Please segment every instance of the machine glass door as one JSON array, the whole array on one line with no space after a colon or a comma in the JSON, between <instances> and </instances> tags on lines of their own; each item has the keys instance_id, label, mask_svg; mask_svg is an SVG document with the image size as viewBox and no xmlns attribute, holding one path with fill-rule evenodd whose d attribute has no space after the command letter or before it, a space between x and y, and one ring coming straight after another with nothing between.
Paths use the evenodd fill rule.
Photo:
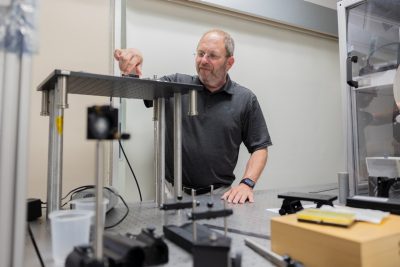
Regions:
<instances>
[{"instance_id":1,"label":"machine glass door","mask_svg":"<svg viewBox=\"0 0 400 267\"><path fill-rule=\"evenodd\" d=\"M388 176L388 169L386 159L396 162L396 157L400 157L400 122L395 122L399 111L395 103L393 91L393 82L400 59L400 1L384 0L368 0L347 8L347 51L349 58L353 57L348 73L351 73L351 108L354 162L354 173L357 184L357 193L361 193L365 190L369 190L369 195L377 195L376 186L377 176ZM377 161L384 165L376 166Z\"/></svg>"},{"instance_id":2,"label":"machine glass door","mask_svg":"<svg viewBox=\"0 0 400 267\"><path fill-rule=\"evenodd\" d=\"M350 7L347 11L347 46L349 55L358 57L357 64L353 64L352 73L354 77L361 77L371 74L396 69L400 60L400 56L399 52L400 48L399 36L400 14L400 1L386 0L371 0L361 2L357 5Z\"/></svg>"}]
</instances>

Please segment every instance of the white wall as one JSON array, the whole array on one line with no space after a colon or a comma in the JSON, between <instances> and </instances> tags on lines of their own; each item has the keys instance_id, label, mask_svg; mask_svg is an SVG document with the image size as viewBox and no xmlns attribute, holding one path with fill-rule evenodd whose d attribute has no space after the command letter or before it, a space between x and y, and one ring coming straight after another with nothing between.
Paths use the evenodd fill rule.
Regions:
<instances>
[{"instance_id":1,"label":"white wall","mask_svg":"<svg viewBox=\"0 0 400 267\"><path fill-rule=\"evenodd\" d=\"M30 127L30 139L28 197L39 197L44 201L46 200L47 182L47 166L49 117L40 117L41 95L35 88L56 68L105 74L110 73L110 58L111 54L110 37L109 0L41 0L38 11L38 23L39 51L34 57L31 102ZM65 109L64 130L64 147L63 190L64 194L71 189L86 184L94 184L94 161L95 151L93 142L86 141L86 108L91 105L104 103L108 99L97 97L74 95L69 95L69 109Z\"/></svg>"},{"instance_id":2,"label":"white wall","mask_svg":"<svg viewBox=\"0 0 400 267\"><path fill-rule=\"evenodd\" d=\"M339 58L337 41L328 40L271 26L162 1L150 1L132 0L128 2L127 19L127 47L139 47L144 54L144 77L160 76L177 72L195 74L193 54L200 36L209 29L217 27L227 30L236 40L235 65L230 73L232 79L254 91L257 95L265 116L274 145L269 149L270 155L267 167L256 188L261 189L328 183L337 181L336 172L344 170L344 143L342 139L341 102L339 78ZM125 145L146 198L154 198L153 145L153 133L152 110L144 107L142 101L130 100L127 106L127 130L133 136ZM241 179L248 156L246 149L242 148L238 165L235 171L237 177ZM135 201L137 196L129 171L126 171L126 189Z\"/></svg>"},{"instance_id":3,"label":"white wall","mask_svg":"<svg viewBox=\"0 0 400 267\"><path fill-rule=\"evenodd\" d=\"M319 5L329 8L333 9L337 9L337 2L341 0L304 0L304 1L313 3Z\"/></svg>"}]
</instances>

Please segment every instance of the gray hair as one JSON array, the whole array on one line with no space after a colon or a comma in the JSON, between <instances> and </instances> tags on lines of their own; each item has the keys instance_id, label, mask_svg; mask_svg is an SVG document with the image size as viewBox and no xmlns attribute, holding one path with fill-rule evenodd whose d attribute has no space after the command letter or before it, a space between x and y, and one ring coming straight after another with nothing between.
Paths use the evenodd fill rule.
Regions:
<instances>
[{"instance_id":1,"label":"gray hair","mask_svg":"<svg viewBox=\"0 0 400 267\"><path fill-rule=\"evenodd\" d=\"M201 39L208 34L212 33L216 33L224 38L224 42L226 51L226 56L229 57L233 56L234 54L234 47L235 47L233 38L230 35L230 34L220 29L212 29L203 34L203 35Z\"/></svg>"}]
</instances>

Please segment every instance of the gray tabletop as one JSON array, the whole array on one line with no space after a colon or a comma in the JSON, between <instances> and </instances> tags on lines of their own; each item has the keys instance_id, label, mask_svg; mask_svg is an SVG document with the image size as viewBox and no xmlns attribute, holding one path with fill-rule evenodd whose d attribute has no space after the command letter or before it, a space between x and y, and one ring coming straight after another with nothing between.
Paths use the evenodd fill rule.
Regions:
<instances>
[{"instance_id":1,"label":"gray tabletop","mask_svg":"<svg viewBox=\"0 0 400 267\"><path fill-rule=\"evenodd\" d=\"M228 217L227 224L230 231L227 235L232 238L231 255L242 254L242 266L273 266L273 265L244 245L244 239L248 238L257 242L267 248L270 248L270 221L272 217L280 215L266 210L270 208L279 208L282 203L282 199L278 199L277 194L290 191L303 192L317 192L324 191L324 194L329 194L333 195L337 194L337 184L326 184L324 185L259 191L255 191L255 203L248 203L240 205L236 204L227 204L227 208L233 208L233 215ZM128 204L130 211L126 219L117 226L106 231L124 234L128 232L134 234L138 234L142 228L153 226L156 228L156 234L162 234L162 225L169 224L181 225L187 222L187 213L191 210L173 211L160 211L152 200L147 202ZM43 219L30 224L40 251L44 260L45 266L56 266L53 261L51 256L50 225ZM192 266L193 264L191 255L168 240L165 240L169 248L169 263L162 266ZM30 240L27 235L26 241L25 258L25 266L35 267L40 265L36 254ZM123 205L119 205L107 214L106 225L110 225L119 220L125 213L126 209ZM198 222L200 223L211 225L214 229L223 227L223 219L202 220ZM198 209L207 209L205 203L210 200L210 196L199 196L197 199L202 203ZM224 205L217 195L213 197L214 203L213 209L221 208ZM303 204L311 204L306 202L302 202ZM222 233L220 229L215 231ZM248 233L238 233L236 232L250 232ZM184 198L190 198L188 195Z\"/></svg>"}]
</instances>

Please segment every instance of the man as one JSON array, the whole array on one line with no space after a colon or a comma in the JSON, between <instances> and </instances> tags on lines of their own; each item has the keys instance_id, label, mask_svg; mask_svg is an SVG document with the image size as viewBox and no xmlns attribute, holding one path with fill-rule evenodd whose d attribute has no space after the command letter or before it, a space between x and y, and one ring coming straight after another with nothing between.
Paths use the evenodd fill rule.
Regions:
<instances>
[{"instance_id":1,"label":"man","mask_svg":"<svg viewBox=\"0 0 400 267\"><path fill-rule=\"evenodd\" d=\"M205 33L200 40L197 47L195 63L198 76L193 76L178 74L163 77L162 80L203 85L205 89L198 94L198 116L192 117L182 116L182 176L184 188L193 188L203 192L212 184L221 191L225 191L221 198L233 203L254 202L253 188L260 176L266 164L268 155L268 146L272 145L264 118L256 97L250 90L232 81L227 73L235 62L234 55L234 41L228 33L218 29L214 29ZM132 48L123 50L116 50L114 54L115 59L119 61L119 67L124 74L135 73L140 76L143 57L139 50ZM251 155L250 155L243 178L238 185L230 187L235 179L233 172L237 162L240 145L243 141ZM173 139L171 133L166 133L166 180L173 183ZM166 100L166 117L167 129L172 131L173 115L173 100ZM182 95L182 114L187 114L187 107L188 95Z\"/></svg>"}]
</instances>

